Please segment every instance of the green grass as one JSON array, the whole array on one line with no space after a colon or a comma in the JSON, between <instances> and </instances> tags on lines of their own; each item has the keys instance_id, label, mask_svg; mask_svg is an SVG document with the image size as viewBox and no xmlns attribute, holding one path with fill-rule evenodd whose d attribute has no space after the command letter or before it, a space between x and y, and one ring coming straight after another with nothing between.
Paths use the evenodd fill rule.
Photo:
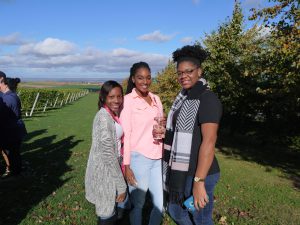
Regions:
<instances>
[{"instance_id":1,"label":"green grass","mask_svg":"<svg viewBox=\"0 0 300 225\"><path fill-rule=\"evenodd\" d=\"M41 115L25 119L29 134L22 148L22 155L27 169L22 177L10 180L0 180L0 210L1 214L0 224L16 225L35 224L95 224L96 218L93 206L84 199L84 176L86 164L91 142L91 133L92 121L97 109L97 94L90 94L61 109L49 111ZM289 224L300 224L300 194L293 178L299 174L299 170L295 163L295 158L288 157L277 160L281 163L273 163L269 161L243 155L243 151L249 147L245 146L228 146L224 143L217 147L221 150L217 154L222 172L220 181L216 188L216 192L214 217L216 224L245 224L266 225ZM174 224L169 218L165 218L164 224ZM260 149L256 149L255 155L261 156ZM0 164L3 165L2 158ZM288 164L291 169L287 169Z\"/></svg>"},{"instance_id":2,"label":"green grass","mask_svg":"<svg viewBox=\"0 0 300 225\"><path fill-rule=\"evenodd\" d=\"M243 160L233 159L220 154L217 155L222 171L222 178L216 189L216 203L215 214L218 221L222 218L226 218L227 224L300 224L300 198L299 191L293 186L293 182L285 177L282 171L263 166L254 162L247 162Z\"/></svg>"}]
</instances>

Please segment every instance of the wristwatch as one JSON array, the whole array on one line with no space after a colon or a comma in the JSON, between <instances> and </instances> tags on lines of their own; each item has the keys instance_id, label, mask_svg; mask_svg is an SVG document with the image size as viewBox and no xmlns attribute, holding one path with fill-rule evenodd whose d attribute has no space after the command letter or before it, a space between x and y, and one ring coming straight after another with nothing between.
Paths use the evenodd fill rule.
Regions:
<instances>
[{"instance_id":1,"label":"wristwatch","mask_svg":"<svg viewBox=\"0 0 300 225\"><path fill-rule=\"evenodd\" d=\"M204 182L206 180L199 177L194 176L196 177L194 177L194 182Z\"/></svg>"}]
</instances>

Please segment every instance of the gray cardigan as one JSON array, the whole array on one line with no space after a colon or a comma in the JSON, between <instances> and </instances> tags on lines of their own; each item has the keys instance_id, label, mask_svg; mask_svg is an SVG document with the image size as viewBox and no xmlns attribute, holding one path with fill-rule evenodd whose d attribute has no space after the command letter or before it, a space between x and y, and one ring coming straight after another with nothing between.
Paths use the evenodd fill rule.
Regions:
<instances>
[{"instance_id":1,"label":"gray cardigan","mask_svg":"<svg viewBox=\"0 0 300 225\"><path fill-rule=\"evenodd\" d=\"M96 209L96 214L101 217L111 216L113 214L116 202L115 202L117 194L125 193L126 189L126 185L120 166L118 159L118 153L116 135L116 131L114 121L107 111L102 107L97 113L94 119L93 125L92 142L85 177L85 185L86 199L95 205Z\"/></svg>"}]
</instances>

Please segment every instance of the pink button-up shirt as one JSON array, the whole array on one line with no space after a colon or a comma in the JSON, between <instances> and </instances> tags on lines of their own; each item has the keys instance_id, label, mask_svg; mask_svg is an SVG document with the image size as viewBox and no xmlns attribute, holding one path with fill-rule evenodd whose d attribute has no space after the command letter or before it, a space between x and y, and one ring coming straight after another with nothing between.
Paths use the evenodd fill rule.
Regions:
<instances>
[{"instance_id":1,"label":"pink button-up shirt","mask_svg":"<svg viewBox=\"0 0 300 225\"><path fill-rule=\"evenodd\" d=\"M130 155L131 151L138 152L148 158L153 159L158 159L162 158L162 144L154 141L152 133L153 127L155 123L154 117L161 115L163 115L163 108L159 96L149 93L152 100L151 106L142 98L138 94L134 88L131 93L125 95L124 100L124 107L121 113L120 118L124 133L124 152L123 161L124 165L130 165Z\"/></svg>"}]
</instances>

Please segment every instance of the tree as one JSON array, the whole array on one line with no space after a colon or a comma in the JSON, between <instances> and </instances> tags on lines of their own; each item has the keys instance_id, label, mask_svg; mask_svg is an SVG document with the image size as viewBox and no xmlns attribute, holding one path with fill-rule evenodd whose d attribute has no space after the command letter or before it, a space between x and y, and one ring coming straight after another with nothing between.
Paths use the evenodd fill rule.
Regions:
<instances>
[{"instance_id":1,"label":"tree","mask_svg":"<svg viewBox=\"0 0 300 225\"><path fill-rule=\"evenodd\" d=\"M155 80L152 84L151 90L155 93L156 93L160 96L165 112L169 111L176 96L180 90L181 88L177 80L176 70L176 66L173 62L169 61L167 66L162 71L158 73Z\"/></svg>"},{"instance_id":2,"label":"tree","mask_svg":"<svg viewBox=\"0 0 300 225\"><path fill-rule=\"evenodd\" d=\"M220 25L217 31L207 35L203 41L206 49L210 54L209 58L203 64L206 78L207 77L211 87L219 96L223 104L224 112L224 123L229 125L232 132L238 129L241 133L241 128L245 128L245 123L254 119L258 112L257 106L259 103L257 88L258 75L262 72L259 66L261 47L263 43L263 39L259 36L258 27L255 26L248 30L244 31L243 24L243 16L239 1L236 2L232 17L230 20Z\"/></svg>"},{"instance_id":3,"label":"tree","mask_svg":"<svg viewBox=\"0 0 300 225\"><path fill-rule=\"evenodd\" d=\"M126 79L122 80L121 85L123 89L124 95L126 93L128 81L128 78L124 78Z\"/></svg>"},{"instance_id":4,"label":"tree","mask_svg":"<svg viewBox=\"0 0 300 225\"><path fill-rule=\"evenodd\" d=\"M300 103L299 48L299 18L298 1L273 0L277 5L258 11L252 9L253 13L252 19L263 18L263 25L256 25L245 31L243 27L243 16L239 1L236 2L232 17L230 20L220 25L218 29L205 37L203 42L210 55L204 64L204 70L212 88L219 95L224 107L224 122L230 126L232 131L237 130L241 133L243 129L248 132L252 127L259 131L264 131L264 137L285 137L291 135L299 135L299 126L294 124L299 124L299 107ZM263 32L266 26L269 32Z\"/></svg>"},{"instance_id":5,"label":"tree","mask_svg":"<svg viewBox=\"0 0 300 225\"><path fill-rule=\"evenodd\" d=\"M299 5L299 1L295 0L268 0L273 3L274 1L275 5L260 10L252 9L253 15L249 18L252 20L263 19L263 26L269 29L269 33L266 38L266 42L261 55L261 60L264 64L262 73L264 80L259 88L261 93L263 93L264 103L264 112L267 122L273 127L277 125L278 130L288 133L296 134L299 133L299 126L293 126L300 122L299 114L300 110L300 91L299 87L300 83L300 53L300 41L299 21L300 17Z\"/></svg>"}]
</instances>

